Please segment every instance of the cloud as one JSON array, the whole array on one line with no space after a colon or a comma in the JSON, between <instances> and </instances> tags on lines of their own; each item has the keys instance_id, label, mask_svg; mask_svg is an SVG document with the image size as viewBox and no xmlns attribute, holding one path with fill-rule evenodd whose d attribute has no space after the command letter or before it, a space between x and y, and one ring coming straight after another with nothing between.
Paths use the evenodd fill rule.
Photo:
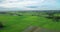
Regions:
<instances>
[{"instance_id":1,"label":"cloud","mask_svg":"<svg viewBox=\"0 0 60 32\"><path fill-rule=\"evenodd\" d=\"M29 5L35 5L39 3L35 1L25 1L21 2L17 0L6 0L6 2L5 0L3 4L0 4L0 6L7 8L11 8L24 6Z\"/></svg>"},{"instance_id":2,"label":"cloud","mask_svg":"<svg viewBox=\"0 0 60 32\"><path fill-rule=\"evenodd\" d=\"M27 8L38 8L38 6L27 6Z\"/></svg>"},{"instance_id":3,"label":"cloud","mask_svg":"<svg viewBox=\"0 0 60 32\"><path fill-rule=\"evenodd\" d=\"M43 9L41 10L48 9L52 8L53 10L53 6L55 10L56 6L56 0L2 0L0 4L0 7L13 10L15 9L19 10L23 9L21 10L36 10Z\"/></svg>"}]
</instances>

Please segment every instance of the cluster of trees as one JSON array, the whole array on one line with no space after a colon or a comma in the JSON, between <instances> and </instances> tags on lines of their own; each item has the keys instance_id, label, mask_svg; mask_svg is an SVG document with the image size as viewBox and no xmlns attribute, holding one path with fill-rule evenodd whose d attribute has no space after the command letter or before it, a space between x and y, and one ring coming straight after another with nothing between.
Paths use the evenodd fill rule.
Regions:
<instances>
[{"instance_id":1,"label":"cluster of trees","mask_svg":"<svg viewBox=\"0 0 60 32\"><path fill-rule=\"evenodd\" d=\"M0 14L7 14L7 12L0 12Z\"/></svg>"},{"instance_id":2,"label":"cluster of trees","mask_svg":"<svg viewBox=\"0 0 60 32\"><path fill-rule=\"evenodd\" d=\"M52 19L57 22L60 20L60 16L57 14L60 14L60 13L54 12L50 12L50 11L45 14L49 15L45 18ZM56 13L57 15L58 16L55 15Z\"/></svg>"}]
</instances>

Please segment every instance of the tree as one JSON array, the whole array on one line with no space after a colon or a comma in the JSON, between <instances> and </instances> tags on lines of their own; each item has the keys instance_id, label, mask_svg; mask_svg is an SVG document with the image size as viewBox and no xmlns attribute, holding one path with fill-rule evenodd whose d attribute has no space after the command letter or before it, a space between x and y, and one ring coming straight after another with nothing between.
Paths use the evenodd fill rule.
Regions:
<instances>
[{"instance_id":1,"label":"tree","mask_svg":"<svg viewBox=\"0 0 60 32\"><path fill-rule=\"evenodd\" d=\"M0 28L1 30L4 26L2 22L0 22Z\"/></svg>"}]
</instances>

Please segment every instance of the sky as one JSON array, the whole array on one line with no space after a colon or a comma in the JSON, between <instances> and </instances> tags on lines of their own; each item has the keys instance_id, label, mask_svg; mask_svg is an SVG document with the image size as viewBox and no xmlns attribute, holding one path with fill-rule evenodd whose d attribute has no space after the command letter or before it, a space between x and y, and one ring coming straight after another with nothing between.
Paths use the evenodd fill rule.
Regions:
<instances>
[{"instance_id":1,"label":"sky","mask_svg":"<svg viewBox=\"0 0 60 32\"><path fill-rule=\"evenodd\" d=\"M2 11L7 10L60 10L60 0L0 0L0 11L1 11L4 10Z\"/></svg>"}]
</instances>

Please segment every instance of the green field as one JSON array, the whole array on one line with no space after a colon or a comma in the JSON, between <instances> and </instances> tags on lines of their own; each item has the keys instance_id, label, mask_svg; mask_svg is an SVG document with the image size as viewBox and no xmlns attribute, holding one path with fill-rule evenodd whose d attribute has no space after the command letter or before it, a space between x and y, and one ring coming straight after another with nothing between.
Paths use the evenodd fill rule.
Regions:
<instances>
[{"instance_id":1,"label":"green field","mask_svg":"<svg viewBox=\"0 0 60 32\"><path fill-rule=\"evenodd\" d=\"M33 26L38 26L44 28L51 29L55 30L53 29L60 30L60 22L55 22L51 20L53 19L48 19L44 17L40 16L28 16L30 15L26 16L28 15L22 16L16 16L4 15L0 15L0 21L3 22L4 26L7 26L5 27L4 28L0 30L0 32L22 32L26 27L27 29L27 27L32 25Z\"/></svg>"}]
</instances>

